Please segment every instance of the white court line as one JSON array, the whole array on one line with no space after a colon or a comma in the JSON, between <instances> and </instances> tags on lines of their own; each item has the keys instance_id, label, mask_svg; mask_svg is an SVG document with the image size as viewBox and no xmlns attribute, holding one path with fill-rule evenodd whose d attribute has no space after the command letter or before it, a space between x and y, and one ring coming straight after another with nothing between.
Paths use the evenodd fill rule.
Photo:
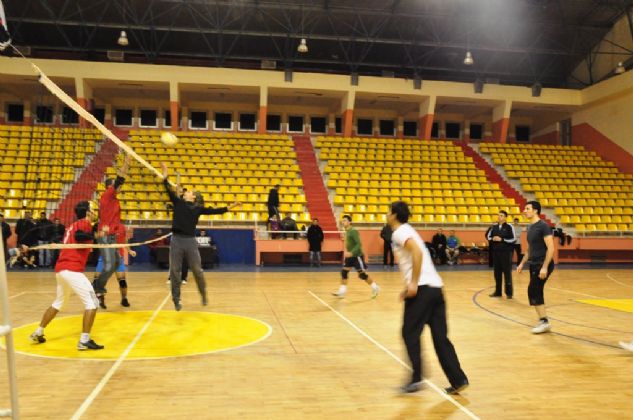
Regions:
<instances>
[{"instance_id":1,"label":"white court line","mask_svg":"<svg viewBox=\"0 0 633 420\"><path fill-rule=\"evenodd\" d=\"M629 288L633 288L633 285L626 284L621 282L616 279L609 273L607 273L606 276L611 280L616 283L626 287Z\"/></svg>"},{"instance_id":2,"label":"white court line","mask_svg":"<svg viewBox=\"0 0 633 420\"><path fill-rule=\"evenodd\" d=\"M557 290L563 292L576 294L580 295L597 299L604 299L602 300L608 299L608 298L597 296L569 290L561 289L553 287L547 287L548 290Z\"/></svg>"},{"instance_id":3,"label":"white court line","mask_svg":"<svg viewBox=\"0 0 633 420\"><path fill-rule=\"evenodd\" d=\"M12 299L23 295L29 293L28 291L25 291L18 293L14 295L8 297L10 298L7 299Z\"/></svg>"},{"instance_id":4,"label":"white court line","mask_svg":"<svg viewBox=\"0 0 633 420\"><path fill-rule=\"evenodd\" d=\"M105 386L110 379L118 369L133 348L167 302L171 295L170 292L162 302L125 350L121 354L114 364L109 370L74 414L71 418L73 420L79 420L81 417L90 406Z\"/></svg>"},{"instance_id":5,"label":"white court line","mask_svg":"<svg viewBox=\"0 0 633 420\"><path fill-rule=\"evenodd\" d=\"M412 370L410 366L392 352L362 330L346 317L336 310L311 291L307 290L311 295L348 324L359 333L387 354L397 362L410 371ZM468 416L473 419L479 420L479 417L465 407L449 395L447 394L436 385L428 379L424 379L424 382L434 390L441 396L453 404Z\"/></svg>"}]
</instances>

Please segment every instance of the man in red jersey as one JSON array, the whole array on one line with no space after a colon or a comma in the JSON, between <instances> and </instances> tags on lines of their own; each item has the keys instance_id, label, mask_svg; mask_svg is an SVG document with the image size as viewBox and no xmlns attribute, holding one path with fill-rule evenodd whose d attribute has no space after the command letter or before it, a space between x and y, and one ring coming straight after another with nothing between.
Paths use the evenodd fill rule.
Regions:
<instances>
[{"instance_id":1,"label":"man in red jersey","mask_svg":"<svg viewBox=\"0 0 633 420\"><path fill-rule=\"evenodd\" d=\"M105 190L101 196L99 204L99 230L107 230L108 234L97 240L101 244L125 243L125 229L121 221L120 215L121 209L117 194L120 190L125 180L129 166L129 156L126 156L123 166L117 173L116 179L109 178L105 180ZM105 299L105 295L107 291L105 288L107 282L119 267L122 256L117 249L111 248L101 248L100 253L103 263L103 270L93 283L93 287L99 301L99 305L106 310ZM127 295L127 284L125 279L119 281L120 290L125 290Z\"/></svg>"},{"instance_id":2,"label":"man in red jersey","mask_svg":"<svg viewBox=\"0 0 633 420\"><path fill-rule=\"evenodd\" d=\"M77 346L77 350L99 350L105 348L93 341L90 337L90 333L96 314L98 301L89 280L83 273L91 248L82 249L62 249L55 267L57 286L57 297L50 307L44 313L40 325L35 332L29 336L33 343L40 344L45 342L44 329L55 317L62 308L68 296L73 292L78 295L85 307L82 332ZM75 212L78 219L66 230L63 243L67 244L92 243L94 239L91 222L94 216L87 201L82 201L76 205ZM96 232L98 238L106 232Z\"/></svg>"}]
</instances>

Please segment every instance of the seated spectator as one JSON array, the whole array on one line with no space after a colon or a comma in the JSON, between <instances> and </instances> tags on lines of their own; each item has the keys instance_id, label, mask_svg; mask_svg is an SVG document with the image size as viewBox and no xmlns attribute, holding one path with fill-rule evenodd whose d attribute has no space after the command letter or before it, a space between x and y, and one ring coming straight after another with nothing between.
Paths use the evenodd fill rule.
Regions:
<instances>
[{"instance_id":1,"label":"seated spectator","mask_svg":"<svg viewBox=\"0 0 633 420\"><path fill-rule=\"evenodd\" d=\"M284 231L294 231L298 232L298 227L296 221L290 217L289 213L285 218L281 220L281 230ZM298 239L298 233L294 233L296 234L293 234L293 239ZM283 238L285 239L287 238L287 234L283 232Z\"/></svg>"},{"instance_id":2,"label":"seated spectator","mask_svg":"<svg viewBox=\"0 0 633 420\"><path fill-rule=\"evenodd\" d=\"M450 235L447 239L447 245L446 254L448 261L448 265L453 265L458 263L458 258L460 253L459 248L462 242L456 236L454 230L450 230Z\"/></svg>"},{"instance_id":3,"label":"seated spectator","mask_svg":"<svg viewBox=\"0 0 633 420\"><path fill-rule=\"evenodd\" d=\"M564 246L565 244L570 245L572 240L571 236L565 233L561 227L553 227L552 230L553 236L559 238L559 245Z\"/></svg>"},{"instance_id":4,"label":"seated spectator","mask_svg":"<svg viewBox=\"0 0 633 420\"><path fill-rule=\"evenodd\" d=\"M196 238L197 243L198 241L198 246L210 246L211 244L211 237L207 235L205 230L200 230L198 235Z\"/></svg>"},{"instance_id":5,"label":"seated spectator","mask_svg":"<svg viewBox=\"0 0 633 420\"><path fill-rule=\"evenodd\" d=\"M35 254L31 253L26 245L21 245L17 248L8 249L8 254L9 258L7 264L11 267L17 264L21 265L24 268L36 268L37 266L35 263Z\"/></svg>"},{"instance_id":6,"label":"seated spectator","mask_svg":"<svg viewBox=\"0 0 633 420\"><path fill-rule=\"evenodd\" d=\"M446 247L447 243L446 241L446 237L443 233L442 228L439 228L437 232L433 237L430 249L433 250L434 257L432 257L435 261L437 258L436 264L446 264L447 259L446 254Z\"/></svg>"}]
</instances>

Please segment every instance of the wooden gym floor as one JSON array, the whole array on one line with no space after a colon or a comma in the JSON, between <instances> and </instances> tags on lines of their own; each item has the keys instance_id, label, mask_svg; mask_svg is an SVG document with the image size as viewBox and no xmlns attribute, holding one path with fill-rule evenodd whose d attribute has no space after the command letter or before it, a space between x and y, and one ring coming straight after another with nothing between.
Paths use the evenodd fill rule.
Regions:
<instances>
[{"instance_id":1,"label":"wooden gym floor","mask_svg":"<svg viewBox=\"0 0 633 420\"><path fill-rule=\"evenodd\" d=\"M76 317L65 358L47 358L21 353L17 355L21 418L67 419L75 416L94 419L153 418L348 419L534 418L633 418L633 354L618 348L618 340L633 340L633 269L579 270L559 269L553 275L544 290L554 332L533 336L528 329L536 322L535 311L526 304L527 274L514 275L515 300L488 298L493 277L489 271L443 271L449 314L449 333L472 386L452 400L439 391L448 384L435 357L428 331L424 333L425 375L431 382L418 394L400 395L396 388L408 378L407 359L399 333L403 308L396 297L402 285L398 271L372 273L382 288L381 296L371 301L369 288L352 275L347 298L340 301L329 294L337 288L340 274L333 271L228 273L208 272L210 305L202 308L193 280L183 288L184 311L174 313L163 272L129 273L131 309L120 307L115 279L110 282L108 317L100 310L92 334L96 342L107 344L120 339L119 350L108 360L80 360L74 347L81 324ZM238 315L272 326L272 332L253 344L206 354L179 356L182 351L212 340L212 323L200 325L196 312ZM55 286L52 272L8 272L12 321L15 327L36 323L53 298ZM134 339L138 345L151 335L154 345L172 349L174 357L132 359ZM0 408L8 407L9 401L5 361L0 362ZM74 295L62 316L79 315L83 309ZM24 341L32 326L16 331L19 348L34 347ZM65 322L56 320L47 328L47 337L55 337ZM132 311L146 311L145 322L135 323ZM228 328L226 334L232 338L249 325ZM163 314L172 321L157 322Z\"/></svg>"}]
</instances>

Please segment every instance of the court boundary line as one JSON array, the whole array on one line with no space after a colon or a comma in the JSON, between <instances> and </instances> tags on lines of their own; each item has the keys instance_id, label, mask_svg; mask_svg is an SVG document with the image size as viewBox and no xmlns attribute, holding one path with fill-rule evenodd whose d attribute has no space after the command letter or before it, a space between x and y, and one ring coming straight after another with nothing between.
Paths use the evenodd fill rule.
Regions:
<instances>
[{"instance_id":1,"label":"court boundary line","mask_svg":"<svg viewBox=\"0 0 633 420\"><path fill-rule=\"evenodd\" d=\"M307 292L314 297L318 301L344 321L360 334L377 347L384 352L401 365L410 371L412 371L411 367L387 348L365 332L346 317L310 290ZM476 420L480 420L480 418L471 411L449 395L447 394L436 385L428 379L422 380L431 388L442 397L453 404L469 417Z\"/></svg>"},{"instance_id":2,"label":"court boundary line","mask_svg":"<svg viewBox=\"0 0 633 420\"><path fill-rule=\"evenodd\" d=\"M616 279L615 278L611 273L606 273L606 277L616 283L625 287L629 288L633 288L633 285L629 285L621 282Z\"/></svg>"},{"instance_id":3,"label":"court boundary line","mask_svg":"<svg viewBox=\"0 0 633 420\"><path fill-rule=\"evenodd\" d=\"M195 311L181 310L181 314L197 313L223 315L238 317L255 321L267 327L268 330L266 334L254 341L225 349L221 349L198 353L191 353L180 355L148 357L139 357L131 359L127 359L128 362L162 360L167 359L182 358L194 356L201 356L229 351L249 346L254 345L270 337L273 331L273 327L268 323L259 319L248 316L226 313L217 312ZM30 357L34 357L43 359L60 360L75 360L97 362L112 362L118 360L114 358L104 359L106 358L82 358L45 355L16 350L15 353ZM70 315L62 317L56 317L57 320L65 318L81 318L80 314L75 315ZM151 312L139 310L137 311L113 312L105 312L108 313L121 313L144 312ZM38 325L38 321L30 324L24 324L16 328L20 328L30 325ZM4 343L0 342L0 349L5 349Z\"/></svg>"},{"instance_id":4,"label":"court boundary line","mask_svg":"<svg viewBox=\"0 0 633 420\"><path fill-rule=\"evenodd\" d=\"M491 287L486 287L477 292L473 295L471 300L476 306L482 310L507 321L521 325L529 328L533 328L533 324L528 324L494 311L486 307L479 303L477 299L479 295ZM606 347L611 348L619 349L621 347L618 346L591 340L580 337L575 336L554 331L551 331L547 334L556 335L587 343ZM560 290L564 291L563 289Z\"/></svg>"},{"instance_id":5,"label":"court boundary line","mask_svg":"<svg viewBox=\"0 0 633 420\"><path fill-rule=\"evenodd\" d=\"M152 315L123 352L104 376L76 411L71 418L71 420L79 420L81 417L91 405L117 370L134 347L165 305L171 296L169 292L154 312Z\"/></svg>"}]
</instances>

